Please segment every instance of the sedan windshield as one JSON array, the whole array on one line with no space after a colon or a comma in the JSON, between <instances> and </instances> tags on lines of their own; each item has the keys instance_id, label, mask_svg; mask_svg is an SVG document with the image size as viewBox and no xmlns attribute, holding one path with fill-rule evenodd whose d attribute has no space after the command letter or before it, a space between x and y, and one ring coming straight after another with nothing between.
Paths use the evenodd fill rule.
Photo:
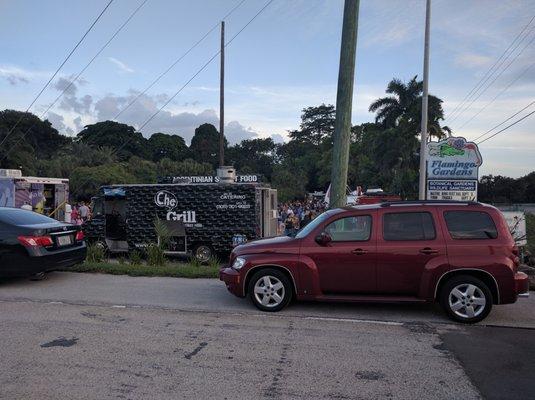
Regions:
<instances>
[{"instance_id":1,"label":"sedan windshield","mask_svg":"<svg viewBox=\"0 0 535 400\"><path fill-rule=\"evenodd\" d=\"M302 238L306 236L317 227L321 224L329 217L330 213L328 211L323 213L319 216L306 225L305 227L299 230L295 236L297 238Z\"/></svg>"}]
</instances>

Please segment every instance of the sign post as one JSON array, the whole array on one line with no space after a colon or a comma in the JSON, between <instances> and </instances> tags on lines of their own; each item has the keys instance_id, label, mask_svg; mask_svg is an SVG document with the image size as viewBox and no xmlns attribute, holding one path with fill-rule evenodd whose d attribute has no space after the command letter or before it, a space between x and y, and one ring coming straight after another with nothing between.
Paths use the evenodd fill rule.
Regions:
<instances>
[{"instance_id":1,"label":"sign post","mask_svg":"<svg viewBox=\"0 0 535 400\"><path fill-rule=\"evenodd\" d=\"M461 137L451 137L438 142L429 142L427 145L427 199L432 200L447 200L470 201L477 201L478 170L482 163L482 157L476 144Z\"/></svg>"}]
</instances>

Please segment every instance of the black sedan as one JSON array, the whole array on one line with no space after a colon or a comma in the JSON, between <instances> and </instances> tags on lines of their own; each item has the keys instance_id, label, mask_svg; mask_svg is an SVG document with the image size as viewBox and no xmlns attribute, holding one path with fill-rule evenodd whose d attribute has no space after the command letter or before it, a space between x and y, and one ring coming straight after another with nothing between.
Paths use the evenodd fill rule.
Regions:
<instances>
[{"instance_id":1,"label":"black sedan","mask_svg":"<svg viewBox=\"0 0 535 400\"><path fill-rule=\"evenodd\" d=\"M81 226L60 222L34 212L15 208L0 207L0 277L18 277L29 276L60 268L67 268L85 260L87 250Z\"/></svg>"}]
</instances>

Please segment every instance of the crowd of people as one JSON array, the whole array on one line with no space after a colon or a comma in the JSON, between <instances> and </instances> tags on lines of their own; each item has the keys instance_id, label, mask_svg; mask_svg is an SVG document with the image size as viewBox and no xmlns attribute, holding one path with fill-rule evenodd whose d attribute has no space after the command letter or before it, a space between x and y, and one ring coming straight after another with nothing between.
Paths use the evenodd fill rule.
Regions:
<instances>
[{"instance_id":1,"label":"crowd of people","mask_svg":"<svg viewBox=\"0 0 535 400\"><path fill-rule=\"evenodd\" d=\"M72 205L71 214L70 216L72 224L81 225L85 222L91 218L91 211L84 201L79 202L79 203Z\"/></svg>"},{"instance_id":2,"label":"crowd of people","mask_svg":"<svg viewBox=\"0 0 535 400\"><path fill-rule=\"evenodd\" d=\"M304 227L320 214L325 211L327 207L323 199L310 198L310 199L291 201L280 204L278 208L279 233L284 235L291 236L295 235L298 231Z\"/></svg>"}]
</instances>

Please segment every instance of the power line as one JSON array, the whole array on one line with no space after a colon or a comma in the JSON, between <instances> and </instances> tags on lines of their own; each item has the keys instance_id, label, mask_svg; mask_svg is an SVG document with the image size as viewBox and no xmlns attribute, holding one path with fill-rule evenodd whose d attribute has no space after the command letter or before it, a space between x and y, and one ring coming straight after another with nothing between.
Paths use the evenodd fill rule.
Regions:
<instances>
[{"instance_id":1,"label":"power line","mask_svg":"<svg viewBox=\"0 0 535 400\"><path fill-rule=\"evenodd\" d=\"M219 21L211 28L196 42L185 52L176 59L161 73L142 91L135 96L130 102L113 117L113 120L117 120L119 116L129 108L146 93L158 82L167 74L183 59L202 42L210 35L219 25ZM233 7L222 19L224 20L234 13L246 0L241 0L238 4ZM84 143L86 144L90 144L91 140L89 140ZM103 128L99 133L103 131ZM97 134L95 137L99 135Z\"/></svg>"},{"instance_id":2,"label":"power line","mask_svg":"<svg viewBox=\"0 0 535 400\"><path fill-rule=\"evenodd\" d=\"M184 58L193 50L211 33L219 26L219 21L208 31L194 44L184 53L179 57L164 71L155 79L141 92L124 108L112 119L116 119L125 111L132 105L143 95L149 90L163 77L172 69ZM247 0L241 0L238 4L229 11L222 19L223 21L227 18L238 8Z\"/></svg>"},{"instance_id":3,"label":"power line","mask_svg":"<svg viewBox=\"0 0 535 400\"><path fill-rule=\"evenodd\" d=\"M500 123L492 128L488 130L484 133L473 140L474 142L478 140L502 125L516 116L534 104L535 104L535 100L534 100L526 106Z\"/></svg>"},{"instance_id":4,"label":"power line","mask_svg":"<svg viewBox=\"0 0 535 400\"><path fill-rule=\"evenodd\" d=\"M483 90L479 92L479 94L475 97L461 110L457 114L450 122L450 124L458 118L467 110L472 106L476 100L480 98L482 94L486 92L488 88L492 86L504 72L508 70L509 68L528 47L530 45L535 41L535 34L531 39L516 55L494 78L494 79L487 84ZM518 44L520 44L531 32L535 30L535 27L534 27Z\"/></svg>"},{"instance_id":5,"label":"power line","mask_svg":"<svg viewBox=\"0 0 535 400\"><path fill-rule=\"evenodd\" d=\"M219 55L221 51L219 50L193 74L193 76L184 84L155 112L147 119L143 123L137 130L140 131L151 121L181 92L203 71L204 71L209 64ZM275 0L270 0L237 32L224 46L225 47L229 46L251 23ZM131 141L133 136L131 136L120 146L113 151L115 155ZM81 189L90 179L86 179L80 186ZM76 193L73 190L72 194Z\"/></svg>"},{"instance_id":6,"label":"power line","mask_svg":"<svg viewBox=\"0 0 535 400\"><path fill-rule=\"evenodd\" d=\"M509 45L495 62L486 72L469 92L463 99L454 109L450 114L450 117L457 112L470 97L473 93L489 79L488 75L492 73L494 69L515 43L518 39L525 31L531 24L535 18L535 14L530 20L517 35Z\"/></svg>"},{"instance_id":7,"label":"power line","mask_svg":"<svg viewBox=\"0 0 535 400\"><path fill-rule=\"evenodd\" d=\"M458 112L456 116L450 121L450 123L459 117L468 109L469 109L474 102L481 97L482 94L486 92L489 87L510 67L519 57L523 53L525 49L535 41L535 34L532 38L520 51L494 78L476 97L472 99L468 105L462 110ZM530 32L535 30L535 26ZM526 35L524 38L528 37Z\"/></svg>"},{"instance_id":8,"label":"power line","mask_svg":"<svg viewBox=\"0 0 535 400\"><path fill-rule=\"evenodd\" d=\"M137 129L140 131L157 115L187 86L188 86L190 82L208 66L222 51L218 51L178 90L154 113ZM224 47L226 47L231 44L233 40L255 20L274 0L269 0L240 30L226 43Z\"/></svg>"},{"instance_id":9,"label":"power line","mask_svg":"<svg viewBox=\"0 0 535 400\"><path fill-rule=\"evenodd\" d=\"M497 132L483 140L477 143L479 145L492 138L501 133L505 131L511 127L517 124L523 120L527 118L535 113L535 110L534 110L523 117L517 120L511 124Z\"/></svg>"},{"instance_id":10,"label":"power line","mask_svg":"<svg viewBox=\"0 0 535 400\"><path fill-rule=\"evenodd\" d=\"M65 64L80 45L102 16L109 7L114 0L110 0L77 43L60 65L51 77L43 87L27 108L25 112L27 113L34 104L56 76ZM25 116L21 116L14 126L10 129L4 139L0 142L0 146L5 142L10 135L22 120Z\"/></svg>"},{"instance_id":11,"label":"power line","mask_svg":"<svg viewBox=\"0 0 535 400\"><path fill-rule=\"evenodd\" d=\"M534 66L535 66L535 63L533 63L527 67L515 78L505 87L490 101L470 118L461 125L457 130L460 130L470 122L482 112L489 106L500 96L506 91L517 81L523 76Z\"/></svg>"},{"instance_id":12,"label":"power line","mask_svg":"<svg viewBox=\"0 0 535 400\"><path fill-rule=\"evenodd\" d=\"M91 59L69 83L65 87L56 98L45 110L40 117L42 120L48 112L59 100L67 91L79 78L95 60L108 46L112 41L123 29L137 13L149 0L143 0L141 4L135 9L125 21L114 33L108 40ZM3 161L10 153L26 136L36 124L36 122L27 129L2 158L0 161Z\"/></svg>"}]
</instances>

